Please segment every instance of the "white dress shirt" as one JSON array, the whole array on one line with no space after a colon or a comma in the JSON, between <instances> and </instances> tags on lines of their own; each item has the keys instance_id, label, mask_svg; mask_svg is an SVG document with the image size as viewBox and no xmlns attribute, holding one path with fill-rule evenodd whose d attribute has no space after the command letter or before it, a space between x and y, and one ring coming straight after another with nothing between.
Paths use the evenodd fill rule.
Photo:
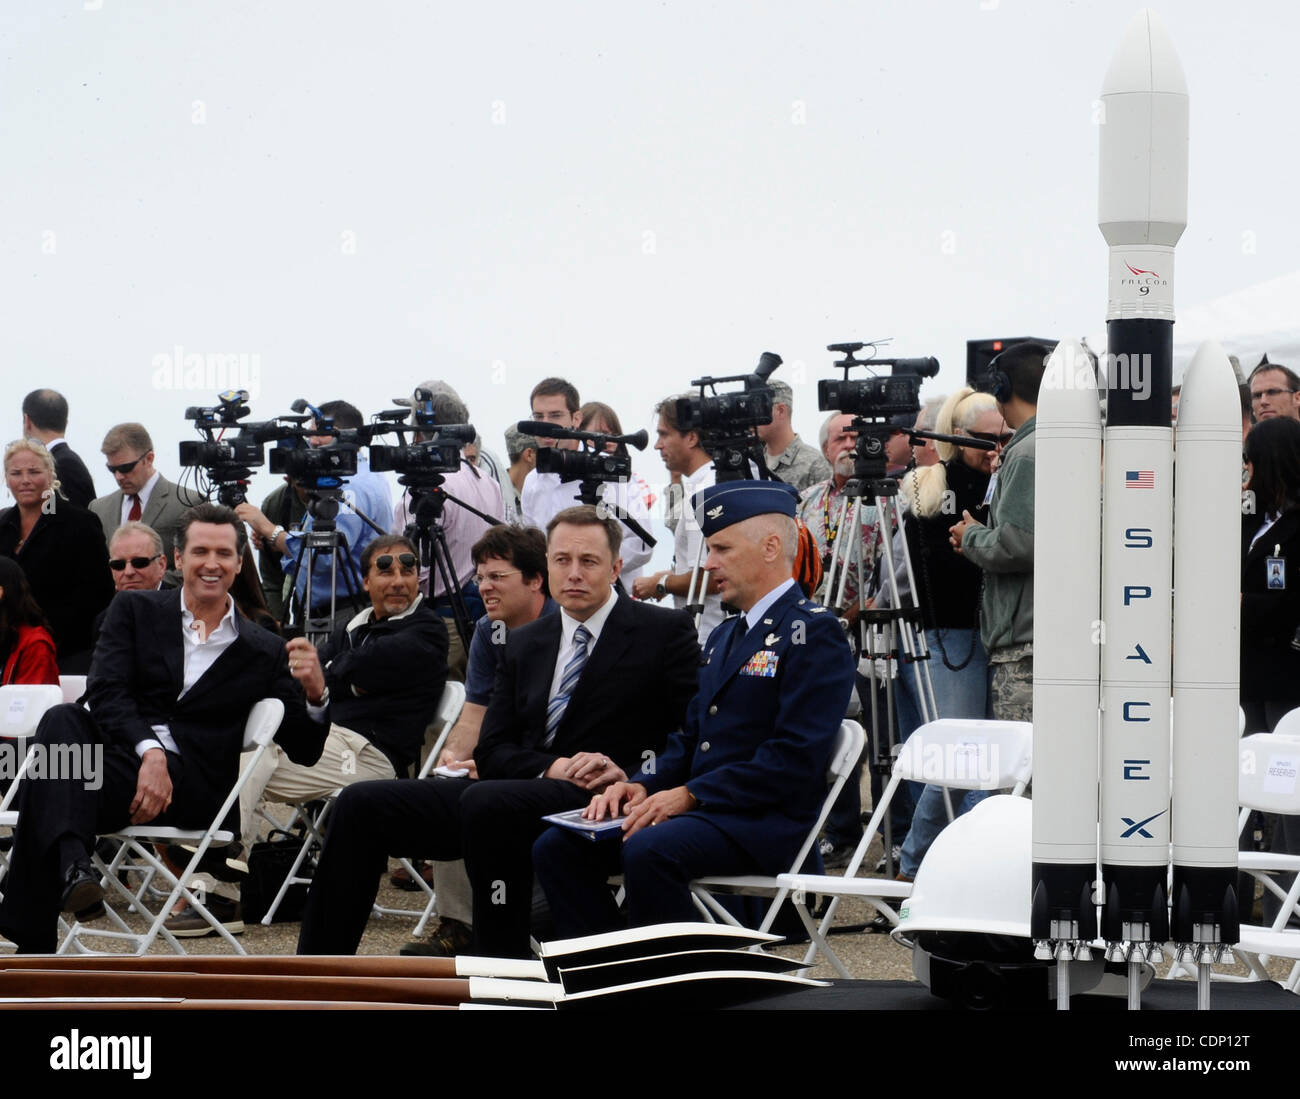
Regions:
<instances>
[{"instance_id":1,"label":"white dress shirt","mask_svg":"<svg viewBox=\"0 0 1300 1099\"><path fill-rule=\"evenodd\" d=\"M552 517L563 509L578 505L579 481L561 482L558 473L544 473L534 469L525 478L521 499L523 523L544 531ZM619 509L649 532L651 523L650 516L640 484L635 481L608 482L601 485L600 498L611 507ZM628 590L652 556L652 549L624 525L620 553L623 563L621 577Z\"/></svg>"},{"instance_id":2,"label":"white dress shirt","mask_svg":"<svg viewBox=\"0 0 1300 1099\"><path fill-rule=\"evenodd\" d=\"M561 607L559 616L561 627L561 639L552 681L548 696L548 705L558 692L565 670L575 651L574 638L579 625L585 626L591 636L587 644L587 652L589 660L602 630L618 598L616 591L610 587L610 598L584 622L580 622Z\"/></svg>"}]
</instances>

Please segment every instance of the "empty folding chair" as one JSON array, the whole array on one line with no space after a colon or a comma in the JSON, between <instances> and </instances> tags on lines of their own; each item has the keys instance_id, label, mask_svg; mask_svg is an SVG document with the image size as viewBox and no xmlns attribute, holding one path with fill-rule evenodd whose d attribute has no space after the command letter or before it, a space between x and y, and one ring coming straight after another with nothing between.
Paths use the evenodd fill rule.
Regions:
<instances>
[{"instance_id":1,"label":"empty folding chair","mask_svg":"<svg viewBox=\"0 0 1300 1099\"><path fill-rule=\"evenodd\" d=\"M139 906L140 896L119 880L118 872L128 860L149 867L155 878L170 885L170 892L143 932L134 931L105 898L106 914L118 930L97 930L75 922L59 948L58 953L100 953L85 946L85 939L104 938L131 942L133 954L143 955L160 933L176 954L186 953L179 941L163 925L178 900L183 896L193 911L207 921L240 955L247 952L207 908L203 898L187 885L212 843L228 843L237 837L221 827L233 807L237 804L247 770L243 770L207 830L199 831L147 824L128 827L110 837L121 844L113 860L106 866L96 857L105 889L125 902L128 908ZM255 703L245 724L244 745L260 755L270 744L284 716L284 703L271 697ZM191 857L179 876L173 873L155 854L152 845L180 844L193 845Z\"/></svg>"},{"instance_id":2,"label":"empty folding chair","mask_svg":"<svg viewBox=\"0 0 1300 1099\"><path fill-rule=\"evenodd\" d=\"M1024 794L1032 773L1032 727L1031 723L952 718L935 720L919 727L902 745L889 780L843 876L796 873L781 875L778 882L793 894L794 905L811 939L803 963L808 967L820 951L842 977L851 976L826 941L840 898L850 896L868 901L894 925L899 921L895 905L910 896L912 883L876 878L856 878L877 830L900 784L907 780L963 790L1010 790L1015 797ZM810 894L830 895L832 899L820 924L815 924L806 902Z\"/></svg>"},{"instance_id":3,"label":"empty folding chair","mask_svg":"<svg viewBox=\"0 0 1300 1099\"><path fill-rule=\"evenodd\" d=\"M696 905L707 920L741 926L738 920L719 902L714 894L765 896L773 898L758 929L767 933L790 890L779 877L760 875L737 875L700 878L690 882L691 895ZM856 766L865 742L865 734L861 724L847 720L841 723L828 767L828 789L819 813L791 865L791 872L798 871L808 856L843 785L856 771Z\"/></svg>"}]
</instances>

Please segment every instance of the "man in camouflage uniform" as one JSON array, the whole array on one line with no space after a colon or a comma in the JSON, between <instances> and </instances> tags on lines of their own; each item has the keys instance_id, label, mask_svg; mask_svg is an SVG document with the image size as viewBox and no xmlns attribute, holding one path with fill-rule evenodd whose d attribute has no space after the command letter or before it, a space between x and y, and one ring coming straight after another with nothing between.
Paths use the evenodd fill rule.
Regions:
<instances>
[{"instance_id":1,"label":"man in camouflage uniform","mask_svg":"<svg viewBox=\"0 0 1300 1099\"><path fill-rule=\"evenodd\" d=\"M792 429L792 390L785 382L772 381L768 383L774 394L772 420L769 424L757 426L757 434L764 443L766 463L769 470L801 492L831 476L831 468L825 457L815 448L803 442Z\"/></svg>"},{"instance_id":2,"label":"man in camouflage uniform","mask_svg":"<svg viewBox=\"0 0 1300 1099\"><path fill-rule=\"evenodd\" d=\"M828 574L831 554L836 548L845 500L843 488L853 473L853 452L858 437L851 429L853 416L833 412L821 427L821 442L828 474L826 479L806 489L802 494L798 508L798 517L809 529L822 559L824 574ZM856 562L849 568L842 602L838 605L834 593L821 589L813 595L821 603L852 621L856 620L859 591L864 586L870 589L874 571L871 560L866 560L866 578L860 578ZM877 543L878 518L876 508L864 502L860 519L860 534L864 559ZM843 554L846 548L841 544L838 551Z\"/></svg>"}]
</instances>

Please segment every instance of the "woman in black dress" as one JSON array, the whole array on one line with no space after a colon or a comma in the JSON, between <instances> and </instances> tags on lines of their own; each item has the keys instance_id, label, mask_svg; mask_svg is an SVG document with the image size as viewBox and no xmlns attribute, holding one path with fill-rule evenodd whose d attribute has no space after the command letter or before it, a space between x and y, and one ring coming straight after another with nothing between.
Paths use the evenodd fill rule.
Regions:
<instances>
[{"instance_id":1,"label":"woman in black dress","mask_svg":"<svg viewBox=\"0 0 1300 1099\"><path fill-rule=\"evenodd\" d=\"M113 595L104 535L97 517L74 505L59 493L53 460L42 443L24 439L9 443L3 455L6 485L15 505L0 512L0 555L14 559L24 571L32 594L45 614L57 648L59 671L64 674L84 673L90 664L92 623Z\"/></svg>"}]
</instances>

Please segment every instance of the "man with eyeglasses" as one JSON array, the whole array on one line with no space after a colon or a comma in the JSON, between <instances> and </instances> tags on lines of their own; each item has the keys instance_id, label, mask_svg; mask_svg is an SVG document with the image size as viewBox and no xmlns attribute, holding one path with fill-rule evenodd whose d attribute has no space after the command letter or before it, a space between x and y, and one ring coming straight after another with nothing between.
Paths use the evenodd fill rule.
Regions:
<instances>
[{"instance_id":1,"label":"man with eyeglasses","mask_svg":"<svg viewBox=\"0 0 1300 1099\"><path fill-rule=\"evenodd\" d=\"M249 846L257 807L261 799L298 805L325 796L353 782L404 775L418 759L426 726L435 712L446 678L447 632L442 620L419 592L417 550L404 536L383 534L366 545L362 553L363 586L371 604L334 633L318 653L305 645L294 654L299 663L320 664L329 699L331 725L320 760L308 767L294 763L277 744L264 753L241 791L240 812L245 846ZM233 934L243 928L236 885L212 883L210 909ZM199 916L184 911L165 922L168 930L181 938L212 934L212 926ZM228 848L207 864L221 872L220 862L234 853Z\"/></svg>"},{"instance_id":2,"label":"man with eyeglasses","mask_svg":"<svg viewBox=\"0 0 1300 1099\"><path fill-rule=\"evenodd\" d=\"M165 566L164 587L174 587L180 584L179 574L173 569L175 530L185 509L203 502L164 477L155 469L153 443L148 431L140 423L122 423L111 428L105 436L101 448L107 467L119 486L117 491L93 500L89 505L91 512L99 518L107 545L119 527L128 522L142 522L156 531L162 542Z\"/></svg>"},{"instance_id":3,"label":"man with eyeglasses","mask_svg":"<svg viewBox=\"0 0 1300 1099\"><path fill-rule=\"evenodd\" d=\"M537 529L504 524L490 529L471 548L477 580L486 611L476 624L470 647L465 681L466 700L459 718L450 732L437 764L447 770L478 778L473 754L504 656L505 643L512 631L559 609L546 590L546 539ZM472 891L462 860L433 863L433 883L439 920L426 941L410 941L399 950L402 955L451 957L468 949L472 934Z\"/></svg>"},{"instance_id":4,"label":"man with eyeglasses","mask_svg":"<svg viewBox=\"0 0 1300 1099\"><path fill-rule=\"evenodd\" d=\"M1286 366L1268 362L1266 358L1252 372L1248 380L1253 417L1256 423L1275 417L1285 417L1300 420L1300 375Z\"/></svg>"}]
</instances>

